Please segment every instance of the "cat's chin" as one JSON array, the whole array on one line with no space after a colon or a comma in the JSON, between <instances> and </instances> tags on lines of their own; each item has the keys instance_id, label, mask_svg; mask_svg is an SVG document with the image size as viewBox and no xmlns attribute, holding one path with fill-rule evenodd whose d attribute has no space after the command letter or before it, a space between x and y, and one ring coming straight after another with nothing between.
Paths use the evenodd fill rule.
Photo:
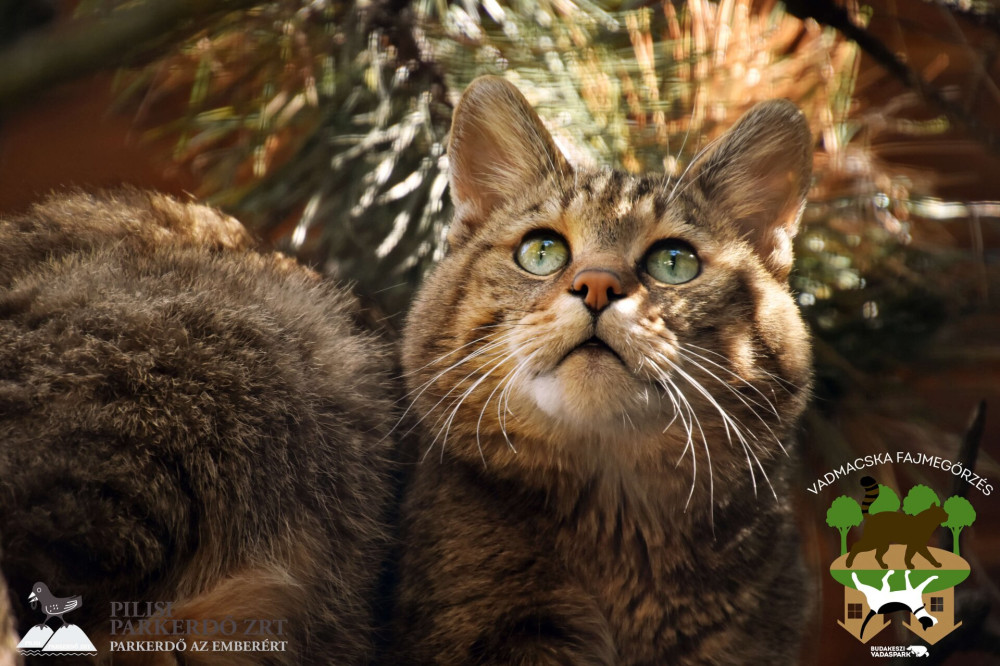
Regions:
<instances>
[{"instance_id":1,"label":"cat's chin","mask_svg":"<svg viewBox=\"0 0 1000 666\"><path fill-rule=\"evenodd\" d=\"M595 348L582 347L570 354L552 370L537 375L524 384L526 396L541 413L541 417L554 420L561 429L592 431L596 429L621 431L623 426L629 430L653 427L661 421L661 402L654 387L642 382L626 368L617 355Z\"/></svg>"}]
</instances>

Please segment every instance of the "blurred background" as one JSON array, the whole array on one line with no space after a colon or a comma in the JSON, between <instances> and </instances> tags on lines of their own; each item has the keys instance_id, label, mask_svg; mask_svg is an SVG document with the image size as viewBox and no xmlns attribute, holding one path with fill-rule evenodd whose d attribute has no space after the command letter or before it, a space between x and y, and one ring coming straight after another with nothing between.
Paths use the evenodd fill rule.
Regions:
<instances>
[{"instance_id":1,"label":"blurred background","mask_svg":"<svg viewBox=\"0 0 1000 666\"><path fill-rule=\"evenodd\" d=\"M825 602L811 621L802 663L832 665L870 658L870 650L841 629L843 589L827 572L839 551L839 533L825 524L826 509L837 494L861 497L855 474L814 495L806 489L830 470L867 453L907 451L964 460L993 485L990 497L933 468L909 465L864 470L900 492L924 482L943 498L962 489L977 509L976 525L962 533L962 555L971 563L972 577L956 589L959 630L932 648L929 663L1000 664L1000 472L995 458L1000 437L1000 4L992 0L955 0L602 2L581 0L0 0L0 213L19 211L54 188L129 183L210 201L242 219L264 240L331 275L353 282L375 326L396 337L421 274L441 255L449 208L444 150L451 110L465 86L480 73L503 74L525 93L572 162L679 174L698 150L758 100L786 96L804 109L816 137L815 174L791 284L815 337L817 387L800 436L804 455L797 495L807 556ZM915 642L890 628L875 642Z\"/></svg>"}]
</instances>

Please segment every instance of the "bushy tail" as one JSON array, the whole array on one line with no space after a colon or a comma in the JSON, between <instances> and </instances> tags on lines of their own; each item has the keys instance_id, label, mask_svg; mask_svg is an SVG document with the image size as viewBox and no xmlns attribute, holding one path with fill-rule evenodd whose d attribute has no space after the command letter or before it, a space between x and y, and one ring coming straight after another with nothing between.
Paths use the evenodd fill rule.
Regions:
<instances>
[{"instance_id":1,"label":"bushy tail","mask_svg":"<svg viewBox=\"0 0 1000 666\"><path fill-rule=\"evenodd\" d=\"M865 476L859 481L865 490L865 496L862 505L862 515L868 515L870 506L879 497L879 484L872 476Z\"/></svg>"}]
</instances>

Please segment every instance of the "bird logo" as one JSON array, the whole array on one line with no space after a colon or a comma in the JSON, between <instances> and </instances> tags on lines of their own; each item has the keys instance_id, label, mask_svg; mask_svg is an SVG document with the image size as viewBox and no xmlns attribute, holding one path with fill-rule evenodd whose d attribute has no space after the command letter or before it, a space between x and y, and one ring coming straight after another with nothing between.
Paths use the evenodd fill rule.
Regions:
<instances>
[{"instance_id":1,"label":"bird logo","mask_svg":"<svg viewBox=\"0 0 1000 666\"><path fill-rule=\"evenodd\" d=\"M78 627L67 622L63 616L67 613L82 607L82 597L78 595L62 598L54 596L44 582L38 582L33 585L27 599L32 610L39 607L45 615L45 619L26 633L16 648L22 655L31 656L66 655L97 655L96 648L83 631ZM55 616L62 623L55 631L47 624Z\"/></svg>"},{"instance_id":2,"label":"bird logo","mask_svg":"<svg viewBox=\"0 0 1000 666\"><path fill-rule=\"evenodd\" d=\"M41 603L41 609L46 615L45 620L38 625L40 627L47 624L52 617L58 617L64 627L67 623L62 616L66 613L82 606L82 597L78 595L64 598L55 597L44 582L36 582L28 598L29 604L33 610Z\"/></svg>"}]
</instances>

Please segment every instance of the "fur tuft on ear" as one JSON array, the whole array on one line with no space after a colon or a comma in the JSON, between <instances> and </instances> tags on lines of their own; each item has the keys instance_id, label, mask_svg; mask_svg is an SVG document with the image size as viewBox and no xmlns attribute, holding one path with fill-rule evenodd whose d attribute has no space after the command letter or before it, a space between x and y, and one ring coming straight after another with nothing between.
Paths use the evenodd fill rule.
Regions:
<instances>
[{"instance_id":1,"label":"fur tuft on ear","mask_svg":"<svg viewBox=\"0 0 1000 666\"><path fill-rule=\"evenodd\" d=\"M717 141L717 146L693 164L692 171L710 205L717 206L761 257L768 268L779 279L786 280L793 262L792 241L796 233L811 179L813 142L805 116L788 100L774 100L756 105L739 120L736 125Z\"/></svg>"},{"instance_id":2,"label":"fur tuft on ear","mask_svg":"<svg viewBox=\"0 0 1000 666\"><path fill-rule=\"evenodd\" d=\"M453 245L462 242L476 225L484 220L503 202L524 192L526 188L537 184L550 176L560 179L571 174L571 169L537 115L514 85L499 77L485 76L474 80L464 93L453 114L449 148L451 197L457 211L448 238Z\"/></svg>"}]
</instances>

